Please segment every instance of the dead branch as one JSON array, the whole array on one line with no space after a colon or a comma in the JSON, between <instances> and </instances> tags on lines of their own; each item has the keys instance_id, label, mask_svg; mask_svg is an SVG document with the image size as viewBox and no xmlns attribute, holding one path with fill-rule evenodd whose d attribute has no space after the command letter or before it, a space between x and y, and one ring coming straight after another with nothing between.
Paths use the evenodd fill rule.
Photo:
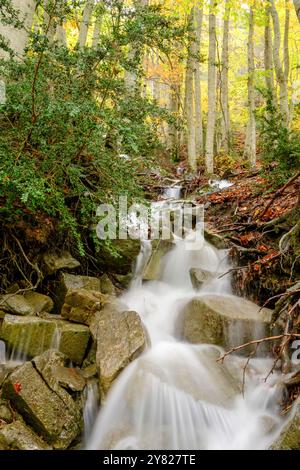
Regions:
<instances>
[{"instance_id":1,"label":"dead branch","mask_svg":"<svg viewBox=\"0 0 300 470\"><path fill-rule=\"evenodd\" d=\"M227 356L228 356L249 346L253 346L261 344L261 343L274 341L282 339L285 337L294 338L300 338L300 334L290 333L288 334L283 334L270 337L263 338L259 340L254 340L232 348L221 356L217 361L217 362L221 362L223 363Z\"/></svg>"},{"instance_id":2,"label":"dead branch","mask_svg":"<svg viewBox=\"0 0 300 470\"><path fill-rule=\"evenodd\" d=\"M288 187L295 181L300 177L300 171L289 180L288 181L283 187L282 187L278 190L276 192L271 199L263 211L258 217L258 219L262 218L266 213L271 206L272 206L274 202L285 190Z\"/></svg>"}]
</instances>

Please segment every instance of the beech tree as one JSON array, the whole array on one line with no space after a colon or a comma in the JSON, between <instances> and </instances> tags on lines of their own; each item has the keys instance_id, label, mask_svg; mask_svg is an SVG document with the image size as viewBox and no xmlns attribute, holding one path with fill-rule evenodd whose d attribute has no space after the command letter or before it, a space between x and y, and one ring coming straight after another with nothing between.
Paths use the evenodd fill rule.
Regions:
<instances>
[{"instance_id":1,"label":"beech tree","mask_svg":"<svg viewBox=\"0 0 300 470\"><path fill-rule=\"evenodd\" d=\"M223 27L222 55L221 62L222 69L221 72L221 88L220 92L221 96L221 127L222 139L221 144L224 148L226 152L229 152L230 146L230 112L229 107L228 84L229 58L229 36L230 14L230 0L225 0L225 7Z\"/></svg>"},{"instance_id":2,"label":"beech tree","mask_svg":"<svg viewBox=\"0 0 300 470\"><path fill-rule=\"evenodd\" d=\"M251 6L249 14L249 23L248 46L248 117L247 132L245 146L245 156L248 158L251 165L255 167L256 161L256 130L255 107L255 96L254 77L255 73L254 50L254 10Z\"/></svg>"}]
</instances>

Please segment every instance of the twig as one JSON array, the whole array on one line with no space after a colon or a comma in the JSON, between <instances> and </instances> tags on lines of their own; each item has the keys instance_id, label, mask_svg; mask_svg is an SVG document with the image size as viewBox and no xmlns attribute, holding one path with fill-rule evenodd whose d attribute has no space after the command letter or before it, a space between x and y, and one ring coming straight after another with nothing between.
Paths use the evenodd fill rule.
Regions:
<instances>
[{"instance_id":1,"label":"twig","mask_svg":"<svg viewBox=\"0 0 300 470\"><path fill-rule=\"evenodd\" d=\"M223 363L227 356L228 356L237 351L239 351L249 346L254 345L258 345L264 342L275 341L281 339L285 337L294 338L300 338L300 334L291 333L289 334L283 334L275 336L269 337L264 338L259 340L253 340L236 347L232 348L218 359L217 362L221 362Z\"/></svg>"}]
</instances>

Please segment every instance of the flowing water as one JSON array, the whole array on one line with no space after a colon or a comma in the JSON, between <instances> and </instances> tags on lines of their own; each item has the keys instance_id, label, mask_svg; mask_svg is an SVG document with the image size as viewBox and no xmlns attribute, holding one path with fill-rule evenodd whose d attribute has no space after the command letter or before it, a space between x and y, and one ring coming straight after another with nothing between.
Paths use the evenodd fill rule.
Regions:
<instances>
[{"instance_id":1,"label":"flowing water","mask_svg":"<svg viewBox=\"0 0 300 470\"><path fill-rule=\"evenodd\" d=\"M274 374L266 381L264 380L273 364L272 358L253 359L246 370L244 393L240 392L246 358L230 356L223 365L216 361L223 351L215 345L192 345L179 340L179 317L184 305L191 299L202 294L231 295L230 275L220 276L230 269L226 251L220 251L205 242L199 251L186 251L184 240L176 239L174 249L163 258L163 272L160 280L143 283L140 274L150 254L151 246L149 242L145 242L137 262L135 279L130 289L122 298L130 310L138 311L149 336L149 346L146 352L123 372L113 387L98 417L87 446L88 449L161 449L165 450L228 449L267 449L272 442L281 425L281 421L278 417L281 394L278 375ZM215 273L213 280L205 284L200 292L195 292L190 280L189 269L200 267Z\"/></svg>"}]
</instances>

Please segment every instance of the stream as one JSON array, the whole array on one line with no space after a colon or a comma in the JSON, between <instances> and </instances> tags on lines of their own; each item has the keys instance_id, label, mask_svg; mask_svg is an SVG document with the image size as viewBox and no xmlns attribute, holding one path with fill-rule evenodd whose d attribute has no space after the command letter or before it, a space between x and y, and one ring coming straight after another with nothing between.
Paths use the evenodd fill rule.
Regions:
<instances>
[{"instance_id":1,"label":"stream","mask_svg":"<svg viewBox=\"0 0 300 470\"><path fill-rule=\"evenodd\" d=\"M151 252L151 242L144 242L136 266L135 276L130 288L121 299L128 309L139 313L148 335L148 347L144 354L125 369L112 388L99 414L87 442L87 449L134 449L176 450L235 449L268 449L282 427L282 420L279 416L282 393L279 374L275 373L265 380L273 364L272 357L254 358L244 374L246 358L231 354L222 365L216 361L224 351L220 347L210 344L190 344L182 341L178 332L180 313L191 299L207 294L232 296L230 273L226 274L230 268L227 250L218 250L207 242L197 251L186 251L184 239L175 239L173 249L164 256L162 275L158 281L142 282L141 271ZM205 283L200 291L195 291L190 279L190 268L200 268L214 272L214 278ZM228 335L237 345L241 333L233 325ZM166 198L178 198L180 194L177 187L167 190ZM245 383L242 391L243 374Z\"/></svg>"}]
</instances>

